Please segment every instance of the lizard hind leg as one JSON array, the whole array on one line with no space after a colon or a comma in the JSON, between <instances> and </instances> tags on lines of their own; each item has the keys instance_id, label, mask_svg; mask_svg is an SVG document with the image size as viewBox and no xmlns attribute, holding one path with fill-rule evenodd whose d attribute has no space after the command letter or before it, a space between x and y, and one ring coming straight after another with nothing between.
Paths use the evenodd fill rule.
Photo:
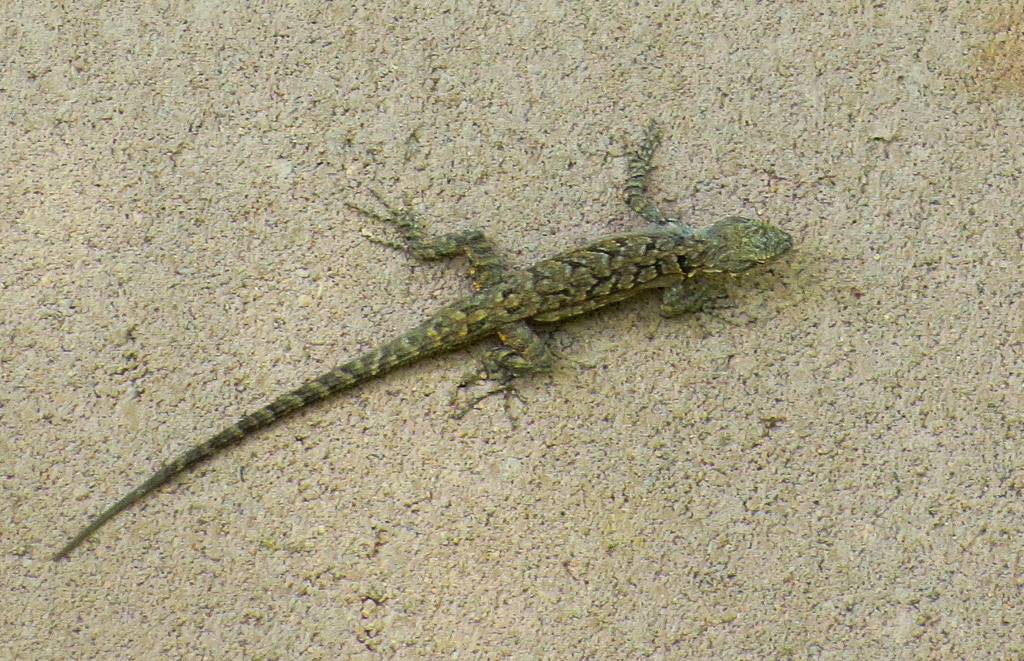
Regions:
<instances>
[{"instance_id":1,"label":"lizard hind leg","mask_svg":"<svg viewBox=\"0 0 1024 661\"><path fill-rule=\"evenodd\" d=\"M505 279L507 271L489 239L478 229L467 229L428 239L422 222L418 220L407 202L402 208L394 208L378 193L370 191L386 212L380 214L347 202L349 207L374 220L395 226L402 241L391 241L364 233L372 241L406 251L419 259L434 260L465 254L470 262L470 272L475 290L480 290L499 284ZM514 385L515 378L529 374L551 371L554 361L553 354L525 321L517 321L503 327L496 333L504 345L487 352L479 369L463 376L452 395L452 405L458 407L454 417L460 419L485 399L501 392L506 395L506 411L510 396L521 399ZM458 404L459 393L483 381L493 382L493 386L470 396L462 405Z\"/></svg>"},{"instance_id":2,"label":"lizard hind leg","mask_svg":"<svg viewBox=\"0 0 1024 661\"><path fill-rule=\"evenodd\" d=\"M436 260L455 257L465 253L470 263L470 273L477 291L502 281L507 271L497 254L491 242L480 229L473 228L427 238L424 224L416 216L412 208L407 202L400 208L393 207L378 193L371 190L372 194L385 209L385 213L378 213L348 202L346 206L373 220L394 226L402 238L399 242L377 237L364 230L364 235L371 241L407 252L422 260Z\"/></svg>"},{"instance_id":3,"label":"lizard hind leg","mask_svg":"<svg viewBox=\"0 0 1024 661\"><path fill-rule=\"evenodd\" d=\"M530 374L551 372L554 365L554 355L541 338L536 335L526 322L520 321L505 325L498 333L503 345L489 350L485 355L480 369L464 375L452 396L452 404L457 406L459 393L483 381L491 381L494 385L480 393L472 394L457 410L453 417L460 419L484 400L499 393L505 394L505 410L509 414L509 402L512 397L523 401L515 385L515 379ZM514 427L515 420L509 415Z\"/></svg>"}]
</instances>

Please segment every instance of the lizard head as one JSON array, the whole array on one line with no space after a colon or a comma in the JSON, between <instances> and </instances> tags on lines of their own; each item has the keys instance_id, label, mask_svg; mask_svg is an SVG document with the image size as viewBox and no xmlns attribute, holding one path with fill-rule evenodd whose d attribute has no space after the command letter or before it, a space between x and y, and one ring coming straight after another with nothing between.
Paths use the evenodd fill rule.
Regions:
<instances>
[{"instance_id":1,"label":"lizard head","mask_svg":"<svg viewBox=\"0 0 1024 661\"><path fill-rule=\"evenodd\" d=\"M793 245L792 237L787 233L765 222L737 217L729 217L718 221L714 225L696 232L693 237L705 243L704 256L704 271L738 273L772 260L787 252Z\"/></svg>"}]
</instances>

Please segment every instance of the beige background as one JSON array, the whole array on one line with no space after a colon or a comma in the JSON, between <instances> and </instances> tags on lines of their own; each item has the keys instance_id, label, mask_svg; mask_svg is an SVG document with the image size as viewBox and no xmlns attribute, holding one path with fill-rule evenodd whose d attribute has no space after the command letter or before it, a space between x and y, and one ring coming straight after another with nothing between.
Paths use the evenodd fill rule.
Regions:
<instances>
[{"instance_id":1,"label":"beige background","mask_svg":"<svg viewBox=\"0 0 1024 661\"><path fill-rule=\"evenodd\" d=\"M313 4L95 2L74 15L38 2L4 2L0 46L0 483L0 630L0 659L468 659L852 659L1015 658L1024 654L1022 391L1022 53L1019 13L993 14L980 2L704 2ZM424 265L366 239L363 232L388 233L343 207L377 188L396 201L408 194L437 232L478 224L518 266L580 241L642 225L619 201L625 151L648 118L658 118L667 136L653 178L654 194L695 225L733 214L766 217L797 236L797 249L783 261L736 281L733 309L665 321L649 297L546 331L563 358L556 373L521 384L526 404L511 403L514 430L498 397L460 421L451 419L450 390L479 357L479 347L423 362L293 418L194 471L112 522L62 564L48 558L69 536L157 466L275 395L404 330L468 289L464 261Z\"/></svg>"}]
</instances>

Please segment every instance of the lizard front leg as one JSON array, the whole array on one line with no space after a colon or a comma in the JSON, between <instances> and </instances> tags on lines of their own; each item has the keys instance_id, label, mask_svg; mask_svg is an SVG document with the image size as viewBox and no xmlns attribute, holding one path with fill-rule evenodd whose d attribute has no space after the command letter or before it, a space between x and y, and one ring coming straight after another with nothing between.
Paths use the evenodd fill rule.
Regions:
<instances>
[{"instance_id":1,"label":"lizard front leg","mask_svg":"<svg viewBox=\"0 0 1024 661\"><path fill-rule=\"evenodd\" d=\"M647 175L653 169L652 160L660 141L660 132L652 119L644 129L643 137L637 148L628 154L627 177L623 187L625 201L632 209L649 221L658 225L673 225L686 228L680 218L666 216L652 199L647 190ZM671 284L663 290L660 314L668 319L688 313L704 311L716 306L715 301L727 296L724 286L705 277L697 280L685 278Z\"/></svg>"},{"instance_id":2,"label":"lizard front leg","mask_svg":"<svg viewBox=\"0 0 1024 661\"><path fill-rule=\"evenodd\" d=\"M660 132L652 119L645 128L642 141L636 149L628 154L627 178L623 187L626 204L650 222L659 225L682 225L678 218L666 216L651 198L647 191L647 173L653 169L652 161L654 154L660 142Z\"/></svg>"},{"instance_id":3,"label":"lizard front leg","mask_svg":"<svg viewBox=\"0 0 1024 661\"><path fill-rule=\"evenodd\" d=\"M659 312L663 317L670 318L679 316L687 313L709 311L713 308L729 306L715 305L714 302L728 296L722 283L712 282L706 277L697 281L689 279L677 282L663 290L661 304Z\"/></svg>"}]
</instances>

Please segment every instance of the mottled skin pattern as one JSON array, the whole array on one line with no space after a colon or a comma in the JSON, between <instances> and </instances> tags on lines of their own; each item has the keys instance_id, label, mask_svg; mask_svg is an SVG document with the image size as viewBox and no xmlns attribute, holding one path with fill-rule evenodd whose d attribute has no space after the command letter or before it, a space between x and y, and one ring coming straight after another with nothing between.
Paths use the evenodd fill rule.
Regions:
<instances>
[{"instance_id":1,"label":"mottled skin pattern","mask_svg":"<svg viewBox=\"0 0 1024 661\"><path fill-rule=\"evenodd\" d=\"M394 224L404 238L400 244L381 241L407 249L418 258L431 259L467 254L476 291L445 307L408 332L312 380L240 420L166 464L120 500L98 515L54 556L55 561L66 556L105 523L183 471L295 411L416 360L491 336L499 336L504 346L490 351L484 361L484 376L506 385L514 376L551 369L554 359L526 322L555 322L605 306L651 288L664 288L662 314L672 316L702 308L713 295L698 274L726 272L735 274L772 260L792 248L790 235L764 222L730 216L705 229L691 229L675 218L666 217L646 194L646 176L660 135L652 122L637 150L630 155L625 197L630 207L656 226L652 230L602 238L584 246L568 250L515 273L507 273L480 230L467 230L428 240L409 209L388 209L385 216L356 207L362 214Z\"/></svg>"}]
</instances>

